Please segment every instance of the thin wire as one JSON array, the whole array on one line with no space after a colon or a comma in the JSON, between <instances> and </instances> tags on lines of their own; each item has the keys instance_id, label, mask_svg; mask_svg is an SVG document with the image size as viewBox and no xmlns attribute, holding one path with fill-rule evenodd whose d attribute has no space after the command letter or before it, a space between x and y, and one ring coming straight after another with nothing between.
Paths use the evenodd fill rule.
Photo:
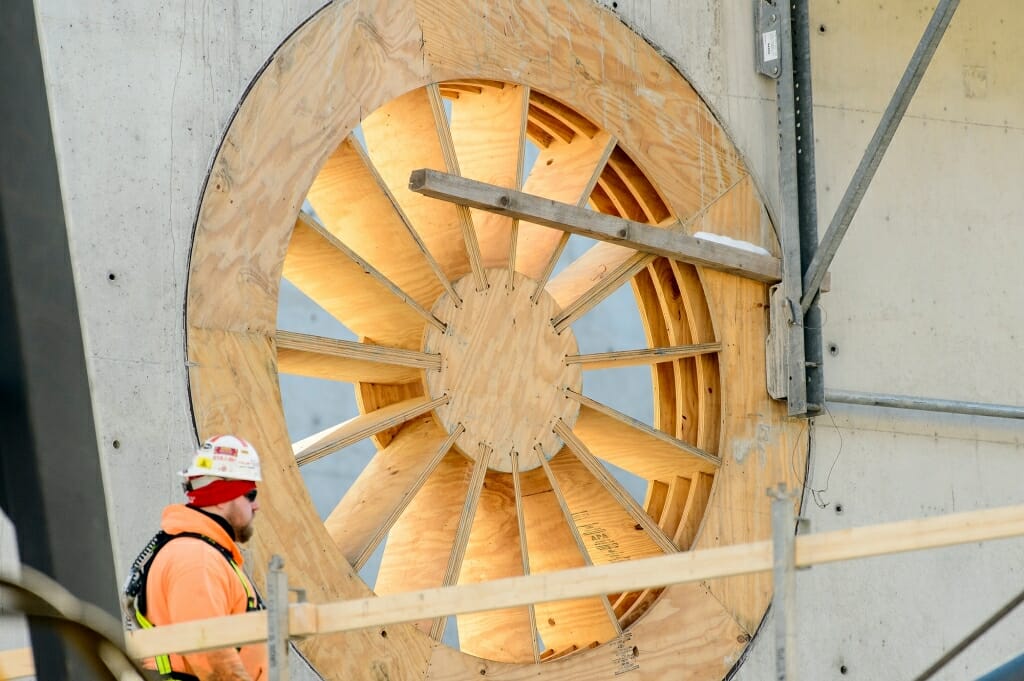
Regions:
<instances>
[{"instance_id":1,"label":"thin wire","mask_svg":"<svg viewBox=\"0 0 1024 681\"><path fill-rule=\"evenodd\" d=\"M824 408L829 417L839 439L839 446L827 473L824 487L818 488L812 487L807 484L807 475L806 470L802 480L795 464L797 449L802 439L803 432L807 429L807 424L803 427L791 452L790 464L794 477L803 489L810 492L813 502L821 509L825 509L832 503L825 501L824 495L829 491L831 477L843 449L844 443L841 431L826 404Z\"/></svg>"}]
</instances>

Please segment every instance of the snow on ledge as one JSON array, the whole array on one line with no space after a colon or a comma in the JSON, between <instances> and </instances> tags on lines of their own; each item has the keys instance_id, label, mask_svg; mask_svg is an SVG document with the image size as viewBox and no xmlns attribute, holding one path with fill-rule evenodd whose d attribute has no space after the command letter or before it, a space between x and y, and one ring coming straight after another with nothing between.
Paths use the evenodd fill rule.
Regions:
<instances>
[{"instance_id":1,"label":"snow on ledge","mask_svg":"<svg viewBox=\"0 0 1024 681\"><path fill-rule=\"evenodd\" d=\"M763 248L752 243L740 240L733 239L729 237L707 232L698 232L692 235L696 238L719 243L743 250L759 254L770 255L770 252Z\"/></svg>"}]
</instances>

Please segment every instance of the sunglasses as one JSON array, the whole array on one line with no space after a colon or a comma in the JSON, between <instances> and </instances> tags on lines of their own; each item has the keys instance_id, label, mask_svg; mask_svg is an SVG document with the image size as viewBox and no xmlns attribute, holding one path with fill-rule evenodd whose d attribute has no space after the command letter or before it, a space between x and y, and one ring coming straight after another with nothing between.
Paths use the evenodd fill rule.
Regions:
<instances>
[{"instance_id":1,"label":"sunglasses","mask_svg":"<svg viewBox=\"0 0 1024 681\"><path fill-rule=\"evenodd\" d=\"M253 489L243 495L250 503L256 501L258 489Z\"/></svg>"}]
</instances>

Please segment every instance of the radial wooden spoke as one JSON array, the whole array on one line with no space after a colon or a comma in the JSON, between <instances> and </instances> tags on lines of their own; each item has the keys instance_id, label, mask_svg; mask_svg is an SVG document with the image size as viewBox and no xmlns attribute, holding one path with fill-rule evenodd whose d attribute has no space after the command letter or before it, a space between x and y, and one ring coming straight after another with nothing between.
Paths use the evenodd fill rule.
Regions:
<instances>
[{"instance_id":1,"label":"radial wooden spoke","mask_svg":"<svg viewBox=\"0 0 1024 681\"><path fill-rule=\"evenodd\" d=\"M298 465L302 466L380 432L401 424L447 403L448 395L433 400L423 397L414 398L395 403L369 413L359 415L343 423L292 444Z\"/></svg>"},{"instance_id":2,"label":"radial wooden spoke","mask_svg":"<svg viewBox=\"0 0 1024 681\"><path fill-rule=\"evenodd\" d=\"M526 193L578 206L584 207L616 143L608 134L600 132L591 139L585 136L576 136L571 144L555 141L540 153L522 189ZM563 235L559 230L524 221L520 223L519 244L517 250L517 270L538 281L542 288L553 268L552 255Z\"/></svg>"},{"instance_id":3,"label":"radial wooden spoke","mask_svg":"<svg viewBox=\"0 0 1024 681\"><path fill-rule=\"evenodd\" d=\"M279 330L275 336L277 351L278 372L345 382L406 383L420 379L423 370L440 370L440 355L432 355L415 351L334 339Z\"/></svg>"},{"instance_id":4,"label":"radial wooden spoke","mask_svg":"<svg viewBox=\"0 0 1024 681\"><path fill-rule=\"evenodd\" d=\"M520 554L522 565L522 574L527 575L531 574L527 532L526 531L525 513L519 467L519 452L512 451L512 469L511 473L513 484L514 502L520 546ZM540 652L538 642L538 633L535 606L531 603L528 607L530 633L530 639L532 643L532 651L535 663L540 661Z\"/></svg>"},{"instance_id":5,"label":"radial wooden spoke","mask_svg":"<svg viewBox=\"0 0 1024 681\"><path fill-rule=\"evenodd\" d=\"M370 114L361 124L368 154L375 168L449 281L456 281L471 270L463 238L462 225L458 209L453 205L440 205L435 201L410 191L408 185L409 173L416 168L431 168L447 172L449 171L428 89L420 88L399 97Z\"/></svg>"},{"instance_id":6,"label":"radial wooden spoke","mask_svg":"<svg viewBox=\"0 0 1024 681\"><path fill-rule=\"evenodd\" d=\"M426 91L433 115L437 136L448 172L455 175L461 175L461 169L441 96L436 84L427 85ZM456 205L456 212L471 268L478 291L486 289L488 285L477 234L470 209L466 206Z\"/></svg>"},{"instance_id":7,"label":"radial wooden spoke","mask_svg":"<svg viewBox=\"0 0 1024 681\"><path fill-rule=\"evenodd\" d=\"M536 514L530 514L532 528L528 527L532 541L540 550L545 544L545 538L553 542L561 528L567 529L571 535L578 551L576 556L566 551L564 543L551 544L549 549L535 551L539 555L537 572L560 569L567 560L571 561L576 557L588 566L595 564L552 467L541 450L535 448L534 453L541 464L550 490L550 498L541 497L536 500L537 510L546 510L546 514L535 520ZM581 626L569 619L570 626L558 626L560 621L566 625L565 618L556 619L551 611L551 604L538 604L537 608L540 618L541 635L546 645L554 647L554 641L574 639L578 635L576 629ZM585 630L597 640L606 640L601 632L602 622L593 618L594 614L592 606L588 614L586 601L568 603L573 606L572 612L585 622ZM600 596L599 603L605 617L604 623L612 627L616 635L622 632L607 596ZM557 506L565 523L561 525L542 525L544 518L550 523L555 516L549 512L552 500ZM552 530L551 536L543 534L544 529ZM602 540L601 536L593 535L596 543ZM560 618L569 608L557 612Z\"/></svg>"},{"instance_id":8,"label":"radial wooden spoke","mask_svg":"<svg viewBox=\"0 0 1024 681\"><path fill-rule=\"evenodd\" d=\"M721 352L721 343L704 343L699 344L651 348L567 356L565 360L566 364L580 364L583 371L656 364L683 358Z\"/></svg>"},{"instance_id":9,"label":"radial wooden spoke","mask_svg":"<svg viewBox=\"0 0 1024 681\"><path fill-rule=\"evenodd\" d=\"M418 348L425 322L443 330L444 324L342 243L308 215L299 213L284 262L283 275L328 312L357 334L368 337L383 345L407 348Z\"/></svg>"},{"instance_id":10,"label":"radial wooden spoke","mask_svg":"<svg viewBox=\"0 0 1024 681\"><path fill-rule=\"evenodd\" d=\"M563 440L571 451L612 496L649 535L662 550L667 553L678 552L678 548L656 523L608 471L563 421L559 420L555 425L555 431Z\"/></svg>"},{"instance_id":11,"label":"radial wooden spoke","mask_svg":"<svg viewBox=\"0 0 1024 681\"><path fill-rule=\"evenodd\" d=\"M521 188L522 159L528 87L510 85L501 90L488 88L476 96L462 98L452 103L450 130L461 176L504 187ZM514 219L483 211L471 210L484 268L503 267L508 261Z\"/></svg>"},{"instance_id":12,"label":"radial wooden spoke","mask_svg":"<svg viewBox=\"0 0 1024 681\"><path fill-rule=\"evenodd\" d=\"M314 180L307 197L326 229L424 306L430 308L443 290L452 293L452 285L409 221L394 195L378 172L357 140L350 135L334 151Z\"/></svg>"},{"instance_id":13,"label":"radial wooden spoke","mask_svg":"<svg viewBox=\"0 0 1024 681\"><path fill-rule=\"evenodd\" d=\"M441 586L452 549L457 528L456 521L464 504L471 474L471 462L454 449L445 456L395 523L388 535L374 590L379 595ZM417 627L426 634L431 630L433 619L416 622Z\"/></svg>"},{"instance_id":14,"label":"radial wooden spoke","mask_svg":"<svg viewBox=\"0 0 1024 681\"><path fill-rule=\"evenodd\" d=\"M708 503L713 483L713 476L703 473L696 473L690 482L685 503L679 524L674 535L674 540L676 544L685 550L692 548Z\"/></svg>"},{"instance_id":15,"label":"radial wooden spoke","mask_svg":"<svg viewBox=\"0 0 1024 681\"><path fill-rule=\"evenodd\" d=\"M452 447L456 438L464 431L460 426L449 436L427 415L410 422L401 428L388 446L377 452L324 522L328 533L351 564L357 570L363 566Z\"/></svg>"},{"instance_id":16,"label":"radial wooden spoke","mask_svg":"<svg viewBox=\"0 0 1024 681\"><path fill-rule=\"evenodd\" d=\"M520 535L513 475L490 470L486 474L458 580L459 585L527 574L521 554L522 540ZM460 648L464 653L505 662L528 662L536 658L536 631L532 621L532 607L519 607L461 615L457 618Z\"/></svg>"},{"instance_id":17,"label":"radial wooden spoke","mask_svg":"<svg viewBox=\"0 0 1024 681\"><path fill-rule=\"evenodd\" d=\"M570 390L565 394L581 403L581 408L573 431L596 456L645 479L671 481L677 475L688 476L696 472L714 472L722 464L718 458L700 449L660 431L591 399Z\"/></svg>"},{"instance_id":18,"label":"radial wooden spoke","mask_svg":"<svg viewBox=\"0 0 1024 681\"><path fill-rule=\"evenodd\" d=\"M563 271L547 285L547 290L562 307L562 312L551 321L559 333L596 306L652 261L654 256L607 243L598 243Z\"/></svg>"},{"instance_id":19,"label":"radial wooden spoke","mask_svg":"<svg viewBox=\"0 0 1024 681\"><path fill-rule=\"evenodd\" d=\"M481 444L479 448L457 527L455 538L442 581L442 586L449 586L456 583L461 571L472 529L474 519L480 500L492 450L486 445ZM437 642L442 639L448 618L438 618L433 623L430 630L430 637Z\"/></svg>"}]
</instances>

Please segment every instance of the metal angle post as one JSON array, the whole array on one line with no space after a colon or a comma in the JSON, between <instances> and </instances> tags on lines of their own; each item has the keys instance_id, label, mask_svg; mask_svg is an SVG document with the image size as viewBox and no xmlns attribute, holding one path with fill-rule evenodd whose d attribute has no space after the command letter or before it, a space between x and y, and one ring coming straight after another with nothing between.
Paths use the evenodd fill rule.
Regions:
<instances>
[{"instance_id":1,"label":"metal angle post","mask_svg":"<svg viewBox=\"0 0 1024 681\"><path fill-rule=\"evenodd\" d=\"M804 276L801 307L805 312L816 299L823 279L900 122L959 4L959 0L940 0L924 33L888 105L852 179Z\"/></svg>"},{"instance_id":2,"label":"metal angle post","mask_svg":"<svg viewBox=\"0 0 1024 681\"><path fill-rule=\"evenodd\" d=\"M803 312L799 303L802 292L802 274L800 240L800 211L797 154L796 111L796 90L794 78L791 10L789 0L782 0L776 4L779 12L779 75L776 84L779 142L780 223L779 229L782 246L783 275L782 286L788 325L785 371L788 412L792 417L807 413L807 396Z\"/></svg>"},{"instance_id":3,"label":"metal angle post","mask_svg":"<svg viewBox=\"0 0 1024 681\"><path fill-rule=\"evenodd\" d=\"M783 482L775 488L768 488L767 493L771 498L771 512L773 555L773 597L772 606L775 624L775 664L777 681L796 681L796 603L795 572L796 568L795 539L796 521L794 507L795 494L788 490Z\"/></svg>"},{"instance_id":4,"label":"metal angle post","mask_svg":"<svg viewBox=\"0 0 1024 681\"><path fill-rule=\"evenodd\" d=\"M268 657L270 681L289 681L288 653L289 643L289 592L287 575L283 569L285 561L276 553L271 559L267 575L268 627Z\"/></svg>"}]
</instances>

